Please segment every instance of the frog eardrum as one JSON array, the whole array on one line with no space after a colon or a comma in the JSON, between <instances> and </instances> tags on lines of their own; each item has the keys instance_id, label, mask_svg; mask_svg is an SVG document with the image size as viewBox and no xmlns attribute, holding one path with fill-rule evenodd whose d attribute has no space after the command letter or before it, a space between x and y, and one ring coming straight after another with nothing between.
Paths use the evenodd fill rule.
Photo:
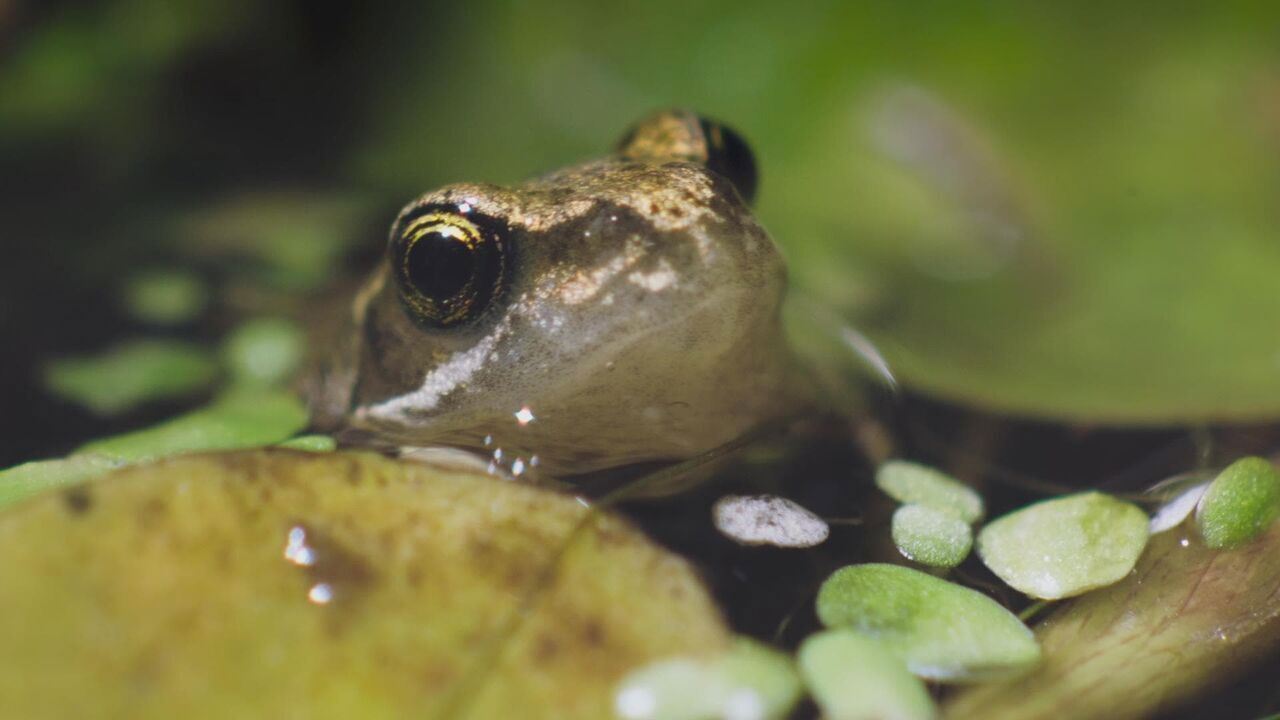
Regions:
<instances>
[{"instance_id":1,"label":"frog eardrum","mask_svg":"<svg viewBox=\"0 0 1280 720\"><path fill-rule=\"evenodd\" d=\"M496 220L473 213L464 205L460 207L412 207L393 224L390 241L391 267L403 301L414 318L424 325L443 328L460 324L479 317L502 290L506 272L507 254L506 228Z\"/></svg>"}]
</instances>

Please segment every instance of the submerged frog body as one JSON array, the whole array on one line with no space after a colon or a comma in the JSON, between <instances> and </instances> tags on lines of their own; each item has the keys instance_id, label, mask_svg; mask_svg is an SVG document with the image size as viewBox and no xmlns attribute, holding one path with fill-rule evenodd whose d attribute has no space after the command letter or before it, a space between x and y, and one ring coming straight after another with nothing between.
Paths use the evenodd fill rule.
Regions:
<instances>
[{"instance_id":1,"label":"submerged frog body","mask_svg":"<svg viewBox=\"0 0 1280 720\"><path fill-rule=\"evenodd\" d=\"M325 356L310 379L308 392L316 426L337 431L349 441L404 447L445 446L483 451L517 473L532 464L552 477L568 477L636 464L687 459L722 446L765 422L787 416L800 402L791 356L781 335L780 310L786 269L778 250L747 207L755 185L754 164L744 143L727 129L684 112L667 112L636 125L610 157L562 170L510 188L484 184L455 184L428 193L406 206L392 226L386 258L357 293L336 337L324 341Z\"/></svg>"}]
</instances>

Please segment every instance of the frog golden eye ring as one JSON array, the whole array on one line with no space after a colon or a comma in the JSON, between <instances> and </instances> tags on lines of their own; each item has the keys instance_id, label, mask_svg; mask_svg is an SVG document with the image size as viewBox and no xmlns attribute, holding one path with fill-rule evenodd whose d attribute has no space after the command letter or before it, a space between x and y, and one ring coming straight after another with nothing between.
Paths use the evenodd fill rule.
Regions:
<instances>
[{"instance_id":1,"label":"frog golden eye ring","mask_svg":"<svg viewBox=\"0 0 1280 720\"><path fill-rule=\"evenodd\" d=\"M668 110L656 114L640 122L625 134L618 146L618 152L624 157L640 160L681 160L695 162L730 181L742 199L749 204L753 202L758 184L758 176L753 153L745 140L728 126L686 110Z\"/></svg>"},{"instance_id":2,"label":"frog golden eye ring","mask_svg":"<svg viewBox=\"0 0 1280 720\"><path fill-rule=\"evenodd\" d=\"M507 249L503 230L495 220L476 214L463 214L452 208L426 207L416 209L400 219L393 228L390 243L390 261L401 297L412 315L421 323L441 328L454 326L474 319L481 315L503 288L506 273Z\"/></svg>"}]
</instances>

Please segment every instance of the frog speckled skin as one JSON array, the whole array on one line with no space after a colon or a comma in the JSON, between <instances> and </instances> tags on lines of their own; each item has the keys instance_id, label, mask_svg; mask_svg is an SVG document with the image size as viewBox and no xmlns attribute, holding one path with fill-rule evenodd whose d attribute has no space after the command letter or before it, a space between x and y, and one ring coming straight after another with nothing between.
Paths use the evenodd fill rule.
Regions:
<instances>
[{"instance_id":1,"label":"frog speckled skin","mask_svg":"<svg viewBox=\"0 0 1280 720\"><path fill-rule=\"evenodd\" d=\"M406 207L393 225L387 257L355 295L337 337L322 341L324 352L307 384L316 427L337 431L344 440L402 447L444 446L469 449L537 460L540 472L557 478L641 463L688 459L733 441L759 425L795 413L804 394L781 331L780 310L787 276L781 254L748 209L755 185L754 163L744 143L728 129L684 111L658 113L630 130L614 155L506 188L484 184L455 184L427 193Z\"/></svg>"}]
</instances>

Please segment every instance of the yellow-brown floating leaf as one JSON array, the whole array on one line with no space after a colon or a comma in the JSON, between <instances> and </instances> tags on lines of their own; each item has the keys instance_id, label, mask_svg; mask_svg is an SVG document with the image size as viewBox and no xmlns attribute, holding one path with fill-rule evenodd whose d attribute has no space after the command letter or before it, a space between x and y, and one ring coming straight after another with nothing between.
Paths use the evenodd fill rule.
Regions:
<instances>
[{"instance_id":1,"label":"yellow-brown floating leaf","mask_svg":"<svg viewBox=\"0 0 1280 720\"><path fill-rule=\"evenodd\" d=\"M1121 582L1071 600L1036 629L1043 653L1043 663L1029 675L1007 682L976 686L954 697L944 708L946 717L1024 720L1154 716L1229 676L1236 669L1280 650L1280 526L1274 526L1257 541L1233 551L1214 551L1203 545L1192 528L1186 526L1154 536L1132 575Z\"/></svg>"},{"instance_id":2,"label":"yellow-brown floating leaf","mask_svg":"<svg viewBox=\"0 0 1280 720\"><path fill-rule=\"evenodd\" d=\"M494 717L518 707L521 717L602 718L611 712L615 684L628 670L664 656L722 652L730 639L714 606L688 567L618 519L590 512L569 497L505 482L361 454L315 454L278 450L183 457L122 470L85 485L18 503L0 514L0 696L13 717L443 717Z\"/></svg>"}]
</instances>

